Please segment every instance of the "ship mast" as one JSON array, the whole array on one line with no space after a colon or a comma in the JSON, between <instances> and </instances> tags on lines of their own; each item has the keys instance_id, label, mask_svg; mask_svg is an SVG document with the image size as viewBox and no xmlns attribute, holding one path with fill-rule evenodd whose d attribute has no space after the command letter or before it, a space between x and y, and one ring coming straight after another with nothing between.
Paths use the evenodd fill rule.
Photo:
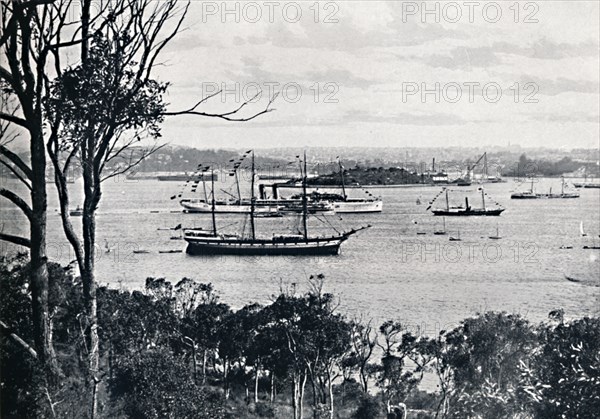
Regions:
<instances>
[{"instance_id":1,"label":"ship mast","mask_svg":"<svg viewBox=\"0 0 600 419\"><path fill-rule=\"evenodd\" d=\"M485 189L481 188L482 202L482 207L485 212L486 207L485 206L485 195L484 190Z\"/></svg>"},{"instance_id":2,"label":"ship mast","mask_svg":"<svg viewBox=\"0 0 600 419\"><path fill-rule=\"evenodd\" d=\"M564 186L565 182L564 180L564 176L561 176L561 195L565 194L564 193Z\"/></svg>"},{"instance_id":3,"label":"ship mast","mask_svg":"<svg viewBox=\"0 0 600 419\"><path fill-rule=\"evenodd\" d=\"M445 196L446 200L446 208L448 212L450 209L449 203L448 190L446 187L446 192Z\"/></svg>"},{"instance_id":4,"label":"ship mast","mask_svg":"<svg viewBox=\"0 0 600 419\"><path fill-rule=\"evenodd\" d=\"M346 201L347 197L345 187L345 182L344 178L343 167L341 163L341 161L338 156L338 161L341 178L342 185L342 189L344 201Z\"/></svg>"},{"instance_id":5,"label":"ship mast","mask_svg":"<svg viewBox=\"0 0 600 419\"><path fill-rule=\"evenodd\" d=\"M205 203L208 203L208 199L206 187L205 177L204 175L205 171L203 169L200 174L200 175L202 179L203 186L203 190L205 201Z\"/></svg>"},{"instance_id":6,"label":"ship mast","mask_svg":"<svg viewBox=\"0 0 600 419\"><path fill-rule=\"evenodd\" d=\"M211 168L211 177L212 199L211 208L212 218L213 232L216 237L217 234L216 220L215 213L215 204L216 206L215 197L214 174L214 169Z\"/></svg>"},{"instance_id":7,"label":"ship mast","mask_svg":"<svg viewBox=\"0 0 600 419\"><path fill-rule=\"evenodd\" d=\"M255 240L255 222L254 218L255 208L255 194L254 190L255 176L255 166L254 151L252 151L251 172L252 179L251 180L251 203L250 212L251 232L251 236L252 240ZM239 184L238 187L239 189ZM241 204L241 199L240 202Z\"/></svg>"},{"instance_id":8,"label":"ship mast","mask_svg":"<svg viewBox=\"0 0 600 419\"><path fill-rule=\"evenodd\" d=\"M306 151L304 151L304 162L303 185L303 194L302 198L303 212L303 231L304 239L308 241L307 218L307 170L306 155ZM301 165L301 174L302 172L302 163Z\"/></svg>"},{"instance_id":9,"label":"ship mast","mask_svg":"<svg viewBox=\"0 0 600 419\"><path fill-rule=\"evenodd\" d=\"M242 204L239 181L238 176L237 169L238 168L234 169L234 173L237 190L238 200L238 205L242 205Z\"/></svg>"}]
</instances>

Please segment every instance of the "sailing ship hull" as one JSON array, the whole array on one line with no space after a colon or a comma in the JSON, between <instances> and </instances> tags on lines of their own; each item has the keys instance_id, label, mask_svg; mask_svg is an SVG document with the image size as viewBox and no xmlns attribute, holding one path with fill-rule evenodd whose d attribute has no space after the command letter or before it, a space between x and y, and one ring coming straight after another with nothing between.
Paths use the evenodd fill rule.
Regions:
<instances>
[{"instance_id":1,"label":"sailing ship hull","mask_svg":"<svg viewBox=\"0 0 600 419\"><path fill-rule=\"evenodd\" d=\"M489 209L485 210L481 209L474 209L442 210L433 210L433 215L438 216L498 216L505 210L502 208L498 209Z\"/></svg>"},{"instance_id":2,"label":"sailing ship hull","mask_svg":"<svg viewBox=\"0 0 600 419\"><path fill-rule=\"evenodd\" d=\"M266 256L327 256L339 254L339 250L342 243L346 240L347 236L340 236L331 238L317 238L286 240L278 240L274 239L268 240L235 239L235 238L230 239L217 237L207 238L200 238L184 237L188 244L186 253L197 256L210 255Z\"/></svg>"},{"instance_id":3,"label":"sailing ship hull","mask_svg":"<svg viewBox=\"0 0 600 419\"><path fill-rule=\"evenodd\" d=\"M524 193L514 193L516 194L511 194L511 199L539 199L543 198L542 196L538 194Z\"/></svg>"},{"instance_id":4,"label":"sailing ship hull","mask_svg":"<svg viewBox=\"0 0 600 419\"><path fill-rule=\"evenodd\" d=\"M181 201L180 204L183 207L183 211L187 213L212 213L212 205L205 202ZM215 213L226 213L249 214L251 211L251 205L221 204L217 204L215 207ZM276 214L279 210L278 206L255 206L255 213L268 214Z\"/></svg>"},{"instance_id":5,"label":"sailing ship hull","mask_svg":"<svg viewBox=\"0 0 600 419\"><path fill-rule=\"evenodd\" d=\"M381 201L353 201L349 200L349 201L334 202L333 209L335 213L369 213L382 212L383 202Z\"/></svg>"},{"instance_id":6,"label":"sailing ship hull","mask_svg":"<svg viewBox=\"0 0 600 419\"><path fill-rule=\"evenodd\" d=\"M579 194L575 193L551 194L542 194L520 193L516 193L511 195L511 199L570 199L579 198L580 196Z\"/></svg>"}]
</instances>

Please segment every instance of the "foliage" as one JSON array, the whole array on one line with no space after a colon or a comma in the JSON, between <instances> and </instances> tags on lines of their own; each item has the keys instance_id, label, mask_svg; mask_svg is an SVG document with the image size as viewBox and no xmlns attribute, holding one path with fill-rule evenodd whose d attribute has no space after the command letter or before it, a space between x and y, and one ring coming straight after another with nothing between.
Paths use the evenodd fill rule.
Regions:
<instances>
[{"instance_id":1,"label":"foliage","mask_svg":"<svg viewBox=\"0 0 600 419\"><path fill-rule=\"evenodd\" d=\"M224 418L224 410L220 398L197 385L192 378L186 365L167 351L154 349L121 360L116 367L114 377L110 382L111 394L113 398L122 400L124 412L131 418Z\"/></svg>"},{"instance_id":2,"label":"foliage","mask_svg":"<svg viewBox=\"0 0 600 419\"><path fill-rule=\"evenodd\" d=\"M541 328L540 339L540 346L534 353L533 357L522 363L524 385L523 390L537 418L592 418L600 412L600 318L584 318L567 323L561 323L555 326L551 325Z\"/></svg>"},{"instance_id":3,"label":"foliage","mask_svg":"<svg viewBox=\"0 0 600 419\"><path fill-rule=\"evenodd\" d=\"M378 339L364 333L369 327L350 322L337 312L333 295L322 293L318 287L303 295L282 293L266 306L252 304L235 311L220 301L211 284L202 284L186 278L174 285L162 278L148 278L145 292L99 288L98 309L101 338L101 374L109 386L100 388L100 413L121 417L238 417L241 413L256 417L292 416L289 405L307 404L302 383L307 381L312 417L341 417L370 418L382 417L385 404L405 403L423 417L471 418L589 418L600 409L600 319L587 318L566 322L562 311L551 312L551 323L534 326L518 315L488 312L465 320L457 327L434 338L412 336L399 322L387 321L380 326ZM56 264L49 263L50 283L49 305L53 314L54 342L64 376L56 388L48 386L34 358L9 333L17 334L26 343L32 340L32 328L28 263L24 257L0 263L0 319L3 323L0 345L3 417L51 416L47 401L35 396L46 392L57 416L86 417L89 398L84 385L87 371L84 332L78 318L83 310L81 281ZM366 378L375 374L381 393L374 396L364 391L363 381L357 382L358 353L376 341L383 353L380 364L365 363ZM433 371L440 379L439 393L433 395L415 389L425 371ZM352 343L355 338L367 339L357 346ZM202 375L195 369L201 358ZM256 394L251 404L250 391Z\"/></svg>"},{"instance_id":4,"label":"foliage","mask_svg":"<svg viewBox=\"0 0 600 419\"><path fill-rule=\"evenodd\" d=\"M453 379L454 391L452 403L453 407L453 417L469 417L473 416L507 418L515 416L522 409L514 393L520 377L519 363L526 359L536 345L536 336L530 324L518 315L488 312L478 317L464 320L461 325L446 335L446 343L448 347L445 357L446 365L453 370Z\"/></svg>"},{"instance_id":5,"label":"foliage","mask_svg":"<svg viewBox=\"0 0 600 419\"><path fill-rule=\"evenodd\" d=\"M75 144L93 132L106 129L106 125L113 130L146 130L151 137L160 137L160 124L164 118L165 105L162 100L162 96L166 91L169 83L160 83L151 79L141 79L134 64L127 60L119 46L129 44L132 40L126 32L113 39L109 40L96 33L90 44L88 60L85 64L70 68L52 83L50 96L47 100L48 113L52 115L61 114L66 129L62 136Z\"/></svg>"},{"instance_id":6,"label":"foliage","mask_svg":"<svg viewBox=\"0 0 600 419\"><path fill-rule=\"evenodd\" d=\"M353 419L373 419L381 417L384 411L383 406L379 398L366 394L361 400L359 406L353 415Z\"/></svg>"}]
</instances>

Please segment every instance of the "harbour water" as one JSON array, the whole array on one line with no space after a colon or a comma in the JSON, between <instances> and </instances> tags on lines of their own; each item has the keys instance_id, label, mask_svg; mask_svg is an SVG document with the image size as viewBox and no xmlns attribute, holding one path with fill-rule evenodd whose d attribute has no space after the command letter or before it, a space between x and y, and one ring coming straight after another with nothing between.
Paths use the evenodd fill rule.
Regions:
<instances>
[{"instance_id":1,"label":"harbour water","mask_svg":"<svg viewBox=\"0 0 600 419\"><path fill-rule=\"evenodd\" d=\"M500 217L446 217L447 235L433 235L433 231L442 229L442 219L426 211L429 202L442 188L435 186L372 189L384 198L384 212L379 214L349 214L312 218L308 227L316 234L371 224L372 228L355 235L343 245L341 255L332 257L193 257L185 254L185 242L179 239L179 231L159 230L178 225L210 228L210 214L183 214L177 202L168 198L178 192L179 184L151 180L125 181L106 182L97 218L97 278L101 284L142 290L146 277L164 277L172 282L187 277L214 284L223 301L237 308L252 302L266 302L282 288L306 290L309 275L322 273L326 277L325 290L339 296L341 310L351 317L372 318L375 324L387 319L401 320L429 334L451 327L463 318L485 310L503 310L522 314L532 321L544 320L551 309L563 308L568 318L600 313L600 250L582 249L586 245L598 245L600 229L600 189L581 189L581 198L525 201L509 200L510 193L517 185L513 182L484 185L488 195L507 209ZM48 252L51 259L66 263L73 259L60 224L57 198L53 192L49 199L49 223ZM277 232L293 232L294 217L257 219L257 230L267 236ZM225 231L236 231L243 223L243 215L218 216L218 226ZM2 218L6 228L12 232L21 225L15 211L3 205ZM477 186L452 188L458 204L465 194L472 194L472 205L479 206ZM559 183L558 179L544 179L535 187L543 189ZM79 185L73 185L72 207L80 202ZM448 237L459 233L462 241L450 242ZM580 237L580 222L584 224L587 237ZM162 250L184 250L180 253L158 253ZM501 240L491 240L498 227ZM581 282L569 282L564 275L576 278ZM75 229L80 229L80 219L74 218Z\"/></svg>"}]
</instances>

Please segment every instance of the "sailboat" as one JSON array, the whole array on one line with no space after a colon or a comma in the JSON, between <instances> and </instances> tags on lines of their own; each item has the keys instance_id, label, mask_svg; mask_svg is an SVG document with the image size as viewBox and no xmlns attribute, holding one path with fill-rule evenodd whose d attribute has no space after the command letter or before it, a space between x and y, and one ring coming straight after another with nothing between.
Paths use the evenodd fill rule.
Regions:
<instances>
[{"instance_id":1,"label":"sailboat","mask_svg":"<svg viewBox=\"0 0 600 419\"><path fill-rule=\"evenodd\" d=\"M433 235L445 235L447 234L446 229L445 217L443 217L443 228L442 230L438 230L434 231Z\"/></svg>"},{"instance_id":2,"label":"sailboat","mask_svg":"<svg viewBox=\"0 0 600 419\"><path fill-rule=\"evenodd\" d=\"M489 239L496 240L498 240L502 238L499 234L499 227L497 223L496 230L496 234L494 235L489 236Z\"/></svg>"},{"instance_id":3,"label":"sailboat","mask_svg":"<svg viewBox=\"0 0 600 419\"><path fill-rule=\"evenodd\" d=\"M460 236L460 230L457 230L457 236L451 236L449 237L449 241L462 241L462 240Z\"/></svg>"},{"instance_id":4,"label":"sailboat","mask_svg":"<svg viewBox=\"0 0 600 419\"><path fill-rule=\"evenodd\" d=\"M467 197L465 197L465 207L460 206L458 207L450 207L448 193L449 191L446 187L445 191L446 201L446 208L432 210L432 213L437 216L499 216L504 210L504 208L486 208L485 195L484 189L480 188L481 192L482 204L482 208L474 208L469 205L469 201ZM433 203L437 197L431 202Z\"/></svg>"},{"instance_id":5,"label":"sailboat","mask_svg":"<svg viewBox=\"0 0 600 419\"><path fill-rule=\"evenodd\" d=\"M580 231L581 237L586 237L587 235L584 230L584 225L582 220L580 223Z\"/></svg>"},{"instance_id":6,"label":"sailboat","mask_svg":"<svg viewBox=\"0 0 600 419\"><path fill-rule=\"evenodd\" d=\"M359 231L370 227L370 225L349 231L328 236L309 236L307 221L308 217L306 189L307 178L306 161L306 154L304 158L303 187L302 206L303 204L302 221L303 229L301 235L274 235L270 238L259 238L256 234L255 218L256 214L256 199L254 193L255 170L254 159L254 152L252 152L252 180L250 206L250 237L245 237L237 234L229 235L218 233L215 214L215 206L214 192L212 196L212 231L207 231L200 229L184 229L184 238L188 244L186 252L192 255L255 255L259 256L300 255L314 256L321 255L337 255L342 243Z\"/></svg>"}]
</instances>

